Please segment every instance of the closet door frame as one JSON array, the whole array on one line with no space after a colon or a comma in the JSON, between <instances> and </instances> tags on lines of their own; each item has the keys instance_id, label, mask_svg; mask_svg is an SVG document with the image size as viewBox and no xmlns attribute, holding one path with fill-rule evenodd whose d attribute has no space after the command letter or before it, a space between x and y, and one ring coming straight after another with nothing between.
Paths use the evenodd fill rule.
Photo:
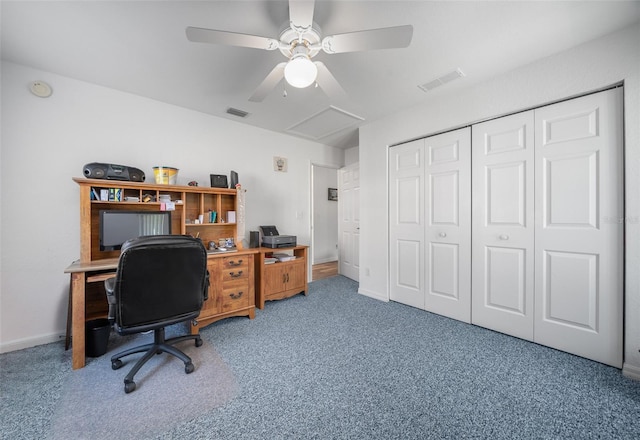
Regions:
<instances>
[{"instance_id":1,"label":"closet door frame","mask_svg":"<svg viewBox=\"0 0 640 440\"><path fill-rule=\"evenodd\" d=\"M623 360L624 270L624 174L623 87L610 89L471 125L471 226L470 230L471 255L470 285L471 323L620 368ZM460 320L464 319L429 306L435 298L432 280L437 277L438 263L434 263L434 248L444 249L449 232L441 230L446 222L433 221L434 183L439 177L451 178L450 170L430 169L428 141L439 134L390 148L389 156L390 198L390 299ZM604 139L598 147L585 146L597 138ZM402 148L412 149L404 159L398 155ZM413 169L408 175L401 171L403 163ZM574 140L584 146L570 146Z\"/></svg>"}]
</instances>

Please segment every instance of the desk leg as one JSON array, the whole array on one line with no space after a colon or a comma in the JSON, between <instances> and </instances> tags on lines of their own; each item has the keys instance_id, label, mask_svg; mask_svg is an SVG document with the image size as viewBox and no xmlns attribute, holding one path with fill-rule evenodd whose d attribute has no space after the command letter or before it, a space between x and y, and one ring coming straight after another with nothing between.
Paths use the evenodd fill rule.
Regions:
<instances>
[{"instance_id":1,"label":"desk leg","mask_svg":"<svg viewBox=\"0 0 640 440\"><path fill-rule=\"evenodd\" d=\"M85 367L85 286L86 276L84 272L72 273L71 287L72 291L72 367L74 370Z\"/></svg>"}]
</instances>

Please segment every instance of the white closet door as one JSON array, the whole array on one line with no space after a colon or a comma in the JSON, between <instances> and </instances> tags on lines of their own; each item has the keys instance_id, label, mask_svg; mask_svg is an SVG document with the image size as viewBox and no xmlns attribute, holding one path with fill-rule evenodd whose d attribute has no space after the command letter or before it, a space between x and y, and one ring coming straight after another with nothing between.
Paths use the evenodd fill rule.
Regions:
<instances>
[{"instance_id":1,"label":"white closet door","mask_svg":"<svg viewBox=\"0 0 640 440\"><path fill-rule=\"evenodd\" d=\"M471 186L470 180L471 146L471 129L467 128L425 138L425 185L426 225L425 272L426 276L425 305L426 310L469 323L471 318Z\"/></svg>"},{"instance_id":2,"label":"white closet door","mask_svg":"<svg viewBox=\"0 0 640 440\"><path fill-rule=\"evenodd\" d=\"M528 340L533 340L534 294L534 142L533 110L474 125L472 129L473 199L472 252L472 323Z\"/></svg>"},{"instance_id":3,"label":"white closet door","mask_svg":"<svg viewBox=\"0 0 640 440\"><path fill-rule=\"evenodd\" d=\"M623 235L622 90L615 89L553 105L536 110L536 178L537 182L535 244L536 248L535 341L542 344L620 368L622 364L623 280Z\"/></svg>"},{"instance_id":4,"label":"white closet door","mask_svg":"<svg viewBox=\"0 0 640 440\"><path fill-rule=\"evenodd\" d=\"M423 309L425 304L424 293L424 247L425 219L423 202L424 198L424 140L417 140L412 142L390 148L389 157L389 197L390 205L389 212L390 242L389 250L390 254L390 299L405 304Z\"/></svg>"}]
</instances>

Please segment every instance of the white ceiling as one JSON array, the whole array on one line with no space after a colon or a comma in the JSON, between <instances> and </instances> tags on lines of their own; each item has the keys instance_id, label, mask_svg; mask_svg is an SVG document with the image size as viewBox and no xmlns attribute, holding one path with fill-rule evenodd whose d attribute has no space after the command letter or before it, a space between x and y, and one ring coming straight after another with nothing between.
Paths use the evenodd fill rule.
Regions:
<instances>
[{"instance_id":1,"label":"white ceiling","mask_svg":"<svg viewBox=\"0 0 640 440\"><path fill-rule=\"evenodd\" d=\"M343 1L317 0L313 19L325 35L409 24L414 26L413 40L408 48L328 55L322 52L313 59L323 62L346 91L347 97L331 101L320 88L295 89L287 86L287 98L283 97L284 81L259 104L247 100L275 65L285 60L281 52L189 42L184 34L187 25L277 38L283 25L289 21L287 1L13 1L1 0L1 59L237 121L343 148L358 145L357 127L400 110L426 103L435 96L452 93L505 72L628 26L640 20L640 1ZM457 69L463 70L465 76L428 92L417 87ZM230 106L250 114L244 119L225 113Z\"/></svg>"}]
</instances>

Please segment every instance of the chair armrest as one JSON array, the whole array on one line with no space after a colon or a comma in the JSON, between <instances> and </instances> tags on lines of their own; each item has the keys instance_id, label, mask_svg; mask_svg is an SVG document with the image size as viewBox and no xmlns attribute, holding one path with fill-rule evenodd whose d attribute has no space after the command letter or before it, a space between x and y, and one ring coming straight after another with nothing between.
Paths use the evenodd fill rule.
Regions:
<instances>
[{"instance_id":1,"label":"chair armrest","mask_svg":"<svg viewBox=\"0 0 640 440\"><path fill-rule=\"evenodd\" d=\"M109 306L108 311L108 318L110 323L113 323L115 320L115 316L116 300L114 292L115 289L116 277L112 277L105 280L104 283L106 294L107 301Z\"/></svg>"},{"instance_id":2,"label":"chair armrest","mask_svg":"<svg viewBox=\"0 0 640 440\"><path fill-rule=\"evenodd\" d=\"M203 298L206 301L208 298L208 294L210 283L210 275L208 270L206 271L204 287Z\"/></svg>"},{"instance_id":3,"label":"chair armrest","mask_svg":"<svg viewBox=\"0 0 640 440\"><path fill-rule=\"evenodd\" d=\"M105 290L107 294L107 297L111 303L111 299L108 297L114 297L114 291L115 287L116 277L112 277L105 280L104 283ZM115 301L115 299L112 300Z\"/></svg>"}]
</instances>

